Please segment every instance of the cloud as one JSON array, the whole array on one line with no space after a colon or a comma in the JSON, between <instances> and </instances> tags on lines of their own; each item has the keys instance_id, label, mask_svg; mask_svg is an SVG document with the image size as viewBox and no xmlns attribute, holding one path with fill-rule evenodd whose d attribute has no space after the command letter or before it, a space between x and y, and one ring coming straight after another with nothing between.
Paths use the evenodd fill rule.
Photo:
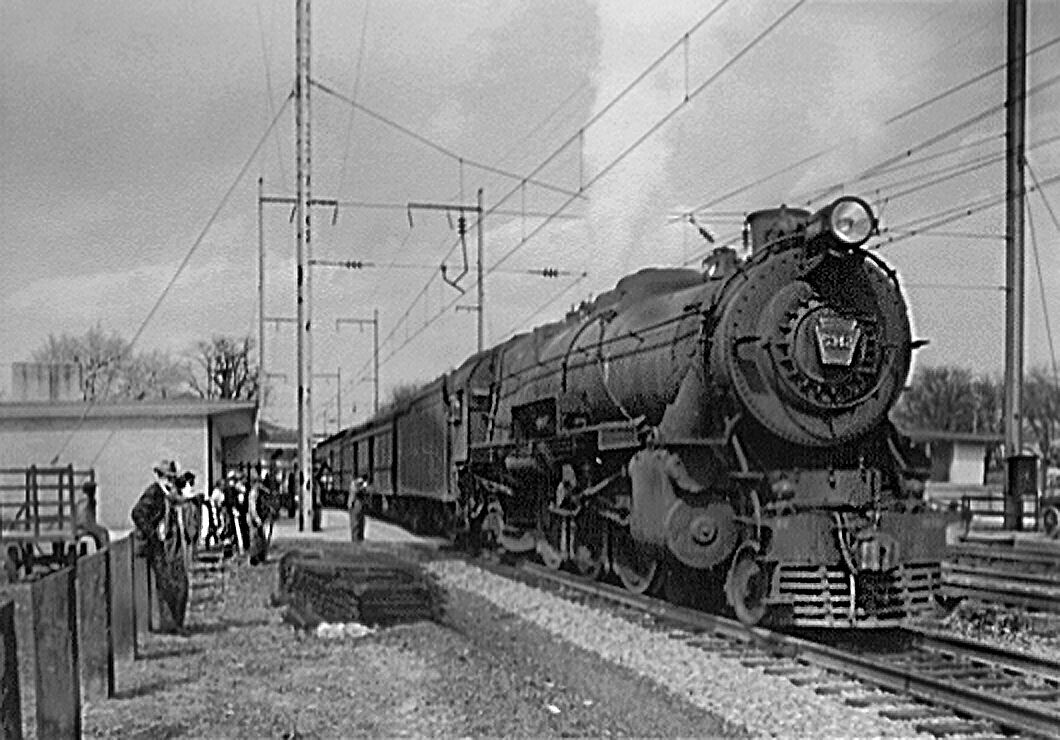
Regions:
<instances>
[{"instance_id":1,"label":"cloud","mask_svg":"<svg viewBox=\"0 0 1060 740\"><path fill-rule=\"evenodd\" d=\"M9 318L0 329L0 340L6 346L23 348L24 359L52 333L79 333L98 323L130 340L147 316L178 268L180 260L172 259L161 263L137 264L122 268L68 275L56 275L32 281L6 295L0 307ZM174 284L172 289L147 327L139 344L143 347L179 350L211 333L246 333L252 324L252 310L256 307L254 271L246 269L251 262L233 246L239 244L246 225L240 216L218 224Z\"/></svg>"}]
</instances>

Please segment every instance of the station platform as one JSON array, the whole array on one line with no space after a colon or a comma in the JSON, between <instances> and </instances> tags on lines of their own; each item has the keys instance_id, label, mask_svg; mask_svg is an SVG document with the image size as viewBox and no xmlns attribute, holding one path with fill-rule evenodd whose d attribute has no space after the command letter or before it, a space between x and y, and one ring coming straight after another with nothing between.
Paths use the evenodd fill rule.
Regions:
<instances>
[{"instance_id":1,"label":"station platform","mask_svg":"<svg viewBox=\"0 0 1060 740\"><path fill-rule=\"evenodd\" d=\"M321 531L313 532L307 527L299 529L298 517L290 518L282 514L274 523L271 543L295 540L311 540L327 542L350 542L349 517L345 510L322 509ZM373 517L366 517L365 540L370 542L389 543L415 543L428 545L442 542L439 538L423 537L410 533L399 526ZM111 542L116 541L130 534L132 527L119 529L109 528Z\"/></svg>"},{"instance_id":2,"label":"station platform","mask_svg":"<svg viewBox=\"0 0 1060 740\"><path fill-rule=\"evenodd\" d=\"M347 511L334 509L322 509L321 531L313 533L307 525L303 529L299 529L298 517L290 518L282 516L274 522L272 540L273 544L287 540L312 540L332 542L350 542L349 517ZM372 542L411 543L428 544L439 540L415 535L394 524L367 516L365 530L365 540Z\"/></svg>"}]
</instances>

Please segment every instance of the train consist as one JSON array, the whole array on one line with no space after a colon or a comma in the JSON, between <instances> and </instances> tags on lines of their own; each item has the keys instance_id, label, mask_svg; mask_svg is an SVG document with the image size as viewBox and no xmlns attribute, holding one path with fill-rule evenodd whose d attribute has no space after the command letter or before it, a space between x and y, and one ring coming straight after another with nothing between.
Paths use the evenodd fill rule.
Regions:
<instances>
[{"instance_id":1,"label":"train consist","mask_svg":"<svg viewBox=\"0 0 1060 740\"><path fill-rule=\"evenodd\" d=\"M701 270L647 269L621 279L615 288L565 317L477 354L379 417L326 438L316 449L317 465L329 471L334 487L347 491L353 476L368 480L369 504L423 531L435 530L537 555L550 567L571 567L592 578L612 573L632 592L660 589L678 602L729 609L746 623L868 628L892 625L932 607L939 587L945 520L922 505L926 464L887 419L907 376L913 348L907 309L894 271L863 246L877 228L871 208L858 198L842 197L816 213L783 207L752 213L744 226L750 255L738 260L733 249L717 249Z\"/></svg>"}]
</instances>

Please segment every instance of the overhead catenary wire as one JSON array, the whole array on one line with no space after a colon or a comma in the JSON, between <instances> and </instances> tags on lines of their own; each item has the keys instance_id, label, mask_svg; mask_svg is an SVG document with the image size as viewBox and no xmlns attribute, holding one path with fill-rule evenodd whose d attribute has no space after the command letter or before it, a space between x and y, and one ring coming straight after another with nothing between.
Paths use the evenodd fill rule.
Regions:
<instances>
[{"instance_id":1,"label":"overhead catenary wire","mask_svg":"<svg viewBox=\"0 0 1060 740\"><path fill-rule=\"evenodd\" d=\"M503 332L501 333L502 341L511 335L521 327L526 325L554 304L561 298L572 290L588 277L588 272L583 272L566 286L548 299L530 314L520 319Z\"/></svg>"},{"instance_id":2,"label":"overhead catenary wire","mask_svg":"<svg viewBox=\"0 0 1060 740\"><path fill-rule=\"evenodd\" d=\"M1027 212L1033 249L1033 253L1039 285L1039 291L1042 304L1044 326L1049 347L1055 386L1060 390L1060 371L1058 365L1056 349L1054 343L1043 275L1032 214L1028 204ZM1059 237L1060 235L1060 222L1044 190L1028 160L1024 157L1024 164L1041 199L1052 220Z\"/></svg>"},{"instance_id":3,"label":"overhead catenary wire","mask_svg":"<svg viewBox=\"0 0 1060 740\"><path fill-rule=\"evenodd\" d=\"M267 112L271 119L275 114L273 102L275 98L272 85L270 56L265 31L263 18L261 12L260 1L255 6L258 22L262 53L267 97ZM287 181L287 174L280 136L275 136L277 160L283 180Z\"/></svg>"},{"instance_id":4,"label":"overhead catenary wire","mask_svg":"<svg viewBox=\"0 0 1060 740\"><path fill-rule=\"evenodd\" d=\"M359 96L363 61L365 54L369 13L371 0L365 0L365 4L361 24L361 31L354 73L354 80L352 92L352 99L357 100ZM356 111L355 107L351 106L348 117L346 135L346 140L338 178L338 186L340 190L344 187L349 155L352 148L354 123Z\"/></svg>"},{"instance_id":5,"label":"overhead catenary wire","mask_svg":"<svg viewBox=\"0 0 1060 740\"><path fill-rule=\"evenodd\" d=\"M1005 104L1001 103L990 107L922 141L913 147L876 164L854 177L850 182L858 182L867 178L876 170L887 168L900 162L915 152L929 147L977 124L1005 110ZM1028 89L1025 97L1029 98L1055 85L1060 82L1060 73ZM824 190L808 200L807 205L834 193L843 188L847 183L841 183Z\"/></svg>"},{"instance_id":6,"label":"overhead catenary wire","mask_svg":"<svg viewBox=\"0 0 1060 740\"><path fill-rule=\"evenodd\" d=\"M843 144L855 140L853 135L839 142L834 142L795 162L784 166L766 175L714 198L691 210L696 212L710 208L744 193L775 178L809 164L825 156ZM890 159L875 165L851 179L831 185L809 197L810 203L875 174L879 174L898 167L907 158L945 137L941 137L917 145ZM926 101L922 101L888 119L883 123L884 127L903 119L914 110L919 111L944 99L958 89L964 89L969 81L965 80L938 94ZM951 129L945 136L949 136L971 126L1003 109L1003 105L993 107ZM1060 37L1057 37L1027 52L1028 58L1059 42ZM1056 82L1053 78L1028 91L1028 97ZM1004 68L1002 64L984 75L989 76ZM976 75L972 79L983 79L983 75Z\"/></svg>"},{"instance_id":7,"label":"overhead catenary wire","mask_svg":"<svg viewBox=\"0 0 1060 740\"><path fill-rule=\"evenodd\" d=\"M888 125L904 119L926 108L994 75L1006 70L1008 63L1006 61L951 87L921 103L886 120L883 125ZM1024 59L1027 59L1055 45L1060 43L1060 36L1057 36L1025 52Z\"/></svg>"},{"instance_id":8,"label":"overhead catenary wire","mask_svg":"<svg viewBox=\"0 0 1060 740\"><path fill-rule=\"evenodd\" d=\"M688 92L682 100L659 119L590 179L583 188L587 189L604 177L623 161L645 141L653 135L694 99L719 79L741 59L766 38L806 2L806 0L797 0L794 4L756 35L723 65L700 84ZM552 219L545 219L499 259L487 272L491 272L505 262L542 230ZM556 214L566 209L574 200L570 198L555 210Z\"/></svg>"},{"instance_id":9,"label":"overhead catenary wire","mask_svg":"<svg viewBox=\"0 0 1060 740\"><path fill-rule=\"evenodd\" d=\"M702 92L707 89L802 6L807 0L797 0L794 4L756 35L724 64L704 81L688 92L682 100L589 180L580 187L580 191L587 190L604 177ZM582 136L587 128L598 121L604 115L671 54L685 43L688 36L700 28L730 0L721 0L686 33L653 62L599 111L575 135L562 144L523 180L528 181L540 172L563 151ZM580 193L568 197L565 201L486 270L486 275L491 274L529 242L579 197ZM456 300L455 298L408 339L402 347L407 346L408 341L422 333L424 329L439 318ZM494 208L498 207L520 191L520 186L516 186L494 204ZM385 359L390 359L396 352L391 352ZM488 208L485 215L491 212Z\"/></svg>"},{"instance_id":10,"label":"overhead catenary wire","mask_svg":"<svg viewBox=\"0 0 1060 740\"><path fill-rule=\"evenodd\" d=\"M893 230L902 231L899 235L871 244L868 248L877 249L918 236L921 230L929 230L958 221L980 212L996 207L1005 203L1007 196L1004 194L988 196L948 209L914 219L903 224L881 230L881 236ZM1033 192L1060 181L1060 173L1026 189L1027 193ZM924 226L917 226L923 222Z\"/></svg>"},{"instance_id":11,"label":"overhead catenary wire","mask_svg":"<svg viewBox=\"0 0 1060 740\"><path fill-rule=\"evenodd\" d=\"M469 228L477 228L480 219L493 214L501 206L517 194L524 193L526 184L535 182L536 176L572 145L582 140L586 131L596 124L601 118L634 89L676 50L686 43L689 37L699 29L727 4L731 0L720 0L685 33L610 100L602 109L598 111L572 135L563 142L532 170L527 174L519 178L520 182L506 193L481 215ZM412 311L416 302L426 291L436 276L432 275L427 284L421 289L382 344L386 344L396 332L401 323ZM586 188L580 185L579 192L546 218L543 225L550 223L577 198L584 198L581 192ZM454 156L452 152L400 126L405 133L450 156ZM459 240L455 240L443 259L443 263L459 245ZM349 103L354 104L350 100L333 91L328 91ZM524 235L523 244L530 237Z\"/></svg>"},{"instance_id":12,"label":"overhead catenary wire","mask_svg":"<svg viewBox=\"0 0 1060 740\"><path fill-rule=\"evenodd\" d=\"M370 201L352 199L314 198L311 204L336 208L352 208L356 209L409 212L409 202L398 203L394 202ZM513 216L532 218L543 218L549 216L549 212L541 211L519 211L499 209L492 211L492 215ZM264 202L290 202L294 200L294 196L265 196ZM580 214L564 214L559 217L572 220L583 218Z\"/></svg>"},{"instance_id":13,"label":"overhead catenary wire","mask_svg":"<svg viewBox=\"0 0 1060 740\"><path fill-rule=\"evenodd\" d=\"M923 173L882 186L875 190L884 200L892 200L921 191L956 177L973 173L1003 159L1005 155L985 155L967 162L959 162L933 172ZM907 230L897 226L890 226L883 229L882 233L901 233L906 230L903 236L936 236L943 235L936 230L925 231L920 229ZM910 182L914 182L925 178L933 178L905 191L883 196L887 188ZM1026 146L1026 152L1060 141L1060 135L1039 140ZM710 250L697 251L695 255L682 263L686 265L701 261ZM950 210L925 216L917 222L907 222L907 226L929 220L943 214L951 214ZM731 233L719 238L723 243L738 239L740 233ZM975 239L1004 239L1004 236L978 234L970 238ZM973 214L982 210L977 201L969 205L957 207L953 210L958 211L967 206L975 207ZM829 186L828 190L834 190L836 186ZM801 200L803 196L797 196L794 200ZM981 143L988 139L982 139L975 143ZM987 138L992 140L997 134ZM897 170L899 165L889 171ZM941 175L934 179L932 175ZM950 149L950 154L957 149ZM985 198L991 199L992 195Z\"/></svg>"},{"instance_id":14,"label":"overhead catenary wire","mask_svg":"<svg viewBox=\"0 0 1060 740\"><path fill-rule=\"evenodd\" d=\"M346 260L312 259L308 262L312 266L317 266L347 269L351 270L374 269L437 270L440 265L436 263L418 262L391 262L381 263L368 260ZM551 278L574 275L573 271L552 267L544 267L540 268L510 269L499 270L500 273L512 275L537 276Z\"/></svg>"},{"instance_id":15,"label":"overhead catenary wire","mask_svg":"<svg viewBox=\"0 0 1060 740\"><path fill-rule=\"evenodd\" d=\"M521 146L558 116L560 112L587 90L591 88L592 82L587 80L572 91L543 118L516 142L501 154L499 161L506 161Z\"/></svg>"},{"instance_id":16,"label":"overhead catenary wire","mask_svg":"<svg viewBox=\"0 0 1060 740\"><path fill-rule=\"evenodd\" d=\"M315 78L310 81L311 85L361 111L366 115L398 131L445 156L459 163L462 169L464 165L500 176L528 183L540 188L561 194L582 197L577 193L566 188L535 179L527 179L520 175L461 155L442 145L377 112L339 92L333 87Z\"/></svg>"},{"instance_id":17,"label":"overhead catenary wire","mask_svg":"<svg viewBox=\"0 0 1060 740\"><path fill-rule=\"evenodd\" d=\"M131 349L141 337L192 258L251 166L293 97L293 91L286 99L254 147L250 155L244 163L183 258L127 345ZM97 403L96 397L87 403L78 421L66 436L52 459L52 464L57 463L76 434L80 432L88 416ZM109 442L109 436L104 441L93 458L92 465L96 463ZM107 376L104 393L112 381L115 368L111 365Z\"/></svg>"}]
</instances>

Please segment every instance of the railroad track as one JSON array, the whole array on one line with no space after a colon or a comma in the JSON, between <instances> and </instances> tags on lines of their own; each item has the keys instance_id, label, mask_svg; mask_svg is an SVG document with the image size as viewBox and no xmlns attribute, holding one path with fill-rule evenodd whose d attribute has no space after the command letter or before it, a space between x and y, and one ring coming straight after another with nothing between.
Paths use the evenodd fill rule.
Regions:
<instances>
[{"instance_id":1,"label":"railroad track","mask_svg":"<svg viewBox=\"0 0 1060 740\"><path fill-rule=\"evenodd\" d=\"M1060 612L1060 548L1044 549L1019 548L1001 543L990 544L984 543L965 542L952 546L942 571L943 587L948 596L962 598L969 598L991 603L1000 603L1048 612Z\"/></svg>"},{"instance_id":2,"label":"railroad track","mask_svg":"<svg viewBox=\"0 0 1060 740\"><path fill-rule=\"evenodd\" d=\"M849 706L872 707L884 718L911 722L916 730L938 737L960 735L981 738L1019 736L1060 737L1060 663L1030 657L924 630L891 631L886 649L873 649L870 643L856 649L742 624L724 617L688 609L653 598L633 595L620 588L525 563L517 567L478 562L474 564L501 575L627 612L627 616L693 646L739 660L743 665L787 678L793 684L813 687L818 694L840 695ZM858 633L859 641L864 643L865 633Z\"/></svg>"}]
</instances>

